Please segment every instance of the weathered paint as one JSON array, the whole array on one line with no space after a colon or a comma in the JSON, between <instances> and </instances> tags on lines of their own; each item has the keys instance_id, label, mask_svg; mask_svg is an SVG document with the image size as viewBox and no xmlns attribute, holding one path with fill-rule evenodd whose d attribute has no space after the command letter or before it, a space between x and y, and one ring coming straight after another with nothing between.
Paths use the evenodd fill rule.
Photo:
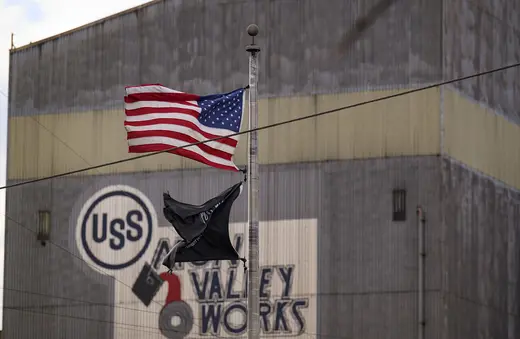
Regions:
<instances>
[{"instance_id":1,"label":"weathered paint","mask_svg":"<svg viewBox=\"0 0 520 339\"><path fill-rule=\"evenodd\" d=\"M427 0L399 1L366 32L363 39L344 54L338 53L339 44L344 34L359 16L369 10L370 4L365 1L327 0L327 5L315 0L279 0L257 1L231 0L167 0L156 2L46 41L13 51L11 57L10 116L49 114L74 111L111 110L119 107L124 85L147 83L160 83L186 91L203 94L221 92L247 84L248 61L245 46L251 42L245 28L252 22L259 24L260 32L256 40L262 49L259 60L259 93L261 97L303 95L365 90L386 87L394 88L438 80L442 77L441 60L437 52L441 45L441 2Z\"/></svg>"},{"instance_id":2,"label":"weathered paint","mask_svg":"<svg viewBox=\"0 0 520 339\"><path fill-rule=\"evenodd\" d=\"M520 126L463 95L453 88L445 88L442 103L437 88L337 112L332 114L260 131L260 163L271 164L397 156L431 155L440 153L441 124L439 114L443 112L444 154L464 163L472 168L507 184L520 189ZM52 175L133 156L127 153L126 133L122 125L125 114L118 110L32 116L10 118L8 179L28 179ZM260 127L280 122L399 93L399 91L379 91L378 92L350 93L263 99L259 103ZM146 170L151 171L203 167L199 163L173 155L158 155L152 157L89 171L81 174L112 174ZM236 153L236 162L240 165L246 164L246 145L244 135ZM24 151L29 148L39 150L36 154ZM247 126L247 112L243 126Z\"/></svg>"},{"instance_id":3,"label":"weathered paint","mask_svg":"<svg viewBox=\"0 0 520 339\"><path fill-rule=\"evenodd\" d=\"M427 91L362 106L323 116L259 131L259 161L263 164L292 163L299 162L398 156L439 154L439 93L436 88ZM9 118L8 179L26 179L48 176L138 155L129 154L124 126L124 113L121 109L112 111L98 111L64 114L52 114ZM401 91L387 91L322 95L262 99L259 103L259 126L264 126L395 94ZM103 174L190 168L199 168L203 166L199 163L176 156L163 154L94 170L82 174ZM237 164L242 165L246 163L246 136L242 135L235 157ZM247 129L248 121L246 112L242 126L243 131ZM38 149L37 155L25 149Z\"/></svg>"},{"instance_id":4,"label":"weathered paint","mask_svg":"<svg viewBox=\"0 0 520 339\"><path fill-rule=\"evenodd\" d=\"M508 120L503 115L498 115L490 109L462 95L456 90L445 90L443 106L444 118L444 152L451 157L469 166L474 169L499 180L510 186L520 189L520 126Z\"/></svg>"},{"instance_id":5,"label":"weathered paint","mask_svg":"<svg viewBox=\"0 0 520 339\"><path fill-rule=\"evenodd\" d=\"M484 72L519 62L520 58L520 3L515 0L441 0L443 11L442 26L442 48L436 51L442 60L443 77L448 80L469 76L480 72ZM520 125L520 98L518 94L520 90L520 67L515 67L507 70L481 76L454 83L453 85L472 98L487 105L516 123Z\"/></svg>"},{"instance_id":6,"label":"weathered paint","mask_svg":"<svg viewBox=\"0 0 520 339\"><path fill-rule=\"evenodd\" d=\"M519 60L519 2L508 0L401 1L377 22L345 56L335 58L341 35L371 5L368 1L326 0L289 0L255 1L227 0L164 0L11 53L9 117L61 115L75 125L79 115L120 110L123 85L155 82L203 94L243 86L247 78L247 60L243 46L250 42L243 29L253 21L261 27L260 92L264 97L299 96L366 91L387 87L393 89L468 75ZM262 165L261 220L318 219L317 327L315 337L402 339L416 335L416 225L412 214L405 223L391 223L391 188L408 188L408 206L423 205L427 210L426 305L426 337L451 339L485 337L516 339L519 335L519 288L519 194L494 179L486 178L447 156L435 156ZM11 189L7 192L6 268L4 310L4 338L112 338L115 331L139 332L157 339L138 323L113 324L115 309L134 305L113 305L116 281L108 277L87 275L92 269L65 250L79 256L71 242L77 202L106 186L120 183L139 188L159 207L162 190L174 192L187 202L200 202L239 180L239 175L177 164L174 157L158 157L150 172L146 160L125 171L113 169L100 176L74 176ZM39 157L38 172L57 173L67 166L47 162L50 153L60 153L72 169L85 166L116 144L119 150L109 161L123 156L124 138L90 148L87 153L64 132L68 127L55 119L48 128L72 142L74 151L53 145L42 135L36 145L31 134L46 133L44 127L35 128L24 122L9 134L28 132L14 143L16 149L29 155L15 165L24 173L11 178L31 178L42 174L27 171ZM518 124L518 69L459 83L463 91ZM322 151L310 144L311 154L294 145L295 154L307 161L318 153L326 159L346 158L360 149L340 129L349 113L318 118L315 123L302 125L304 131L325 142ZM405 141L398 127L377 135L393 124L406 124L406 120L383 121L372 111L369 121L374 126L375 154L380 154L382 139ZM39 208L52 210L52 243L42 248L28 229L36 229ZM246 221L245 199L238 199L232 215L234 224ZM436 134L429 139L414 135L413 152L439 139ZM489 152L483 165L472 156L465 162L493 169ZM266 148L277 153L276 161L285 161L275 145L267 143ZM463 124L457 121L450 132L461 134ZM401 147L384 147L388 154L399 154ZM461 142L451 134L450 150ZM173 172L171 163L186 170ZM80 142L95 143L89 135ZM296 128L289 130L293 139L298 133ZM360 136L363 145L373 140ZM323 99L323 108L333 101ZM472 130L479 131L469 119Z\"/></svg>"},{"instance_id":7,"label":"weathered paint","mask_svg":"<svg viewBox=\"0 0 520 339\"><path fill-rule=\"evenodd\" d=\"M161 338L159 323L167 329L161 334L166 338L200 338L209 336L236 337L243 336L246 330L247 288L246 273L241 262L211 261L204 263L188 263L178 266L171 275L161 275L165 281L150 305L143 304L125 284L115 283L112 303L116 305L132 305L132 309L113 307L113 318L115 323L129 323L140 324L147 333ZM315 337L317 309L317 219L289 220L265 221L260 224L260 242L264 247L260 255L261 281L261 325L263 337L288 338L302 338ZM94 281L100 273L125 282L133 282L145 269L145 263L155 263L153 257L155 250L162 249L163 256L173 244L172 229L170 225L153 224L153 235L150 243L140 241L132 243L127 237L125 243L118 242L107 229L108 236L105 241L95 242L92 237L93 226L100 230L100 225L92 225L92 214L79 213L76 225L70 225L74 234L72 248L77 247L81 256L91 267L82 271ZM242 257L247 257L248 249L247 222L230 224L230 239ZM107 212L110 223L115 217L126 216L129 211L118 204L122 197L114 197L98 203L92 213ZM139 329L130 334L127 330L114 327L113 338L142 338L143 334ZM124 263L139 254L144 251L137 261L125 267L107 268L106 264ZM108 186L103 189L109 189L135 192L134 188ZM113 241L122 247L114 250L108 245ZM97 262L84 252L87 247L91 250L90 254ZM142 193L137 192L136 197L147 199ZM92 201L87 201L84 207L92 207ZM83 237L81 233L83 225L87 229ZM184 331L185 335L178 336L177 331ZM138 223L144 230L146 222ZM155 214L153 207L146 210ZM168 325L173 319L175 327Z\"/></svg>"},{"instance_id":8,"label":"weathered paint","mask_svg":"<svg viewBox=\"0 0 520 339\"><path fill-rule=\"evenodd\" d=\"M444 338L476 338L480 336L512 339L520 337L520 322L517 316L520 312L520 228L520 193L511 190L462 166L456 162L445 159L442 164L443 176L441 194L443 203L442 222L442 247L443 307L445 311L445 331Z\"/></svg>"},{"instance_id":9,"label":"weathered paint","mask_svg":"<svg viewBox=\"0 0 520 339\"><path fill-rule=\"evenodd\" d=\"M315 220L317 229L316 244L311 243L305 232L293 231L281 235L276 244L261 239L261 251L267 255L279 251L279 260L288 262L295 251L317 251L316 257L302 255L301 268L310 282L316 281L316 328L312 327L311 317L302 339L326 336L377 338L383 333L392 339L415 333L416 263L416 226L414 205L423 204L431 214L427 236L427 293L429 321L433 325L426 330L432 335L440 333L437 325L441 321L438 295L441 287L440 272L440 228L433 226L440 223L439 158L435 157L411 157L302 164L262 165L260 221L283 228L284 223L299 223L303 228L312 226ZM45 337L104 338L109 339L126 327L128 336L139 334L159 339L165 337L153 334L158 323L153 324L156 315L143 312L139 320L115 318L114 312L133 313L122 308L138 308L138 303L122 303L114 305L114 297L121 301L132 296L130 289L136 277L136 271L116 281L98 272L82 260L82 254L77 248L76 233L78 217L86 201L101 189L113 185L127 185L137 189L150 200L156 211L158 228L168 225L161 212L162 192L167 191L182 201L199 204L240 180L241 175L206 169L120 174L108 176L71 177L14 188L8 191L8 215L31 230L36 228L37 209L51 208L53 219L51 241L74 253L75 257L53 244L42 247L33 234L11 220L7 222L5 304L8 308L21 307L24 311L4 310L4 327L6 338ZM392 189L396 187L407 187L407 222L392 223ZM231 223L244 227L247 217L247 188L235 202L231 215ZM28 311L59 314L63 317L37 314L39 321L30 321L35 316ZM48 296L15 292L20 290L44 294ZM147 311L159 312L155 303ZM95 320L70 319L71 315ZM151 261L151 255L146 254L142 259ZM107 324L102 321L130 324ZM117 205L113 205L113 213L118 211ZM313 274L313 264L318 271ZM162 293L156 301L161 302Z\"/></svg>"},{"instance_id":10,"label":"weathered paint","mask_svg":"<svg viewBox=\"0 0 520 339\"><path fill-rule=\"evenodd\" d=\"M317 332L307 331L302 337L330 336L378 338L382 336L397 338L414 335L416 328L416 268L417 262L415 206L420 203L427 212L426 237L426 291L427 337L455 338L481 330L512 339L519 333L518 318L505 316L520 311L516 285L520 279L519 246L520 195L449 160L434 156L283 165L263 165L261 172L261 221L302 220L317 219ZM12 219L7 222L4 328L5 338L47 337L110 338L126 329L129 336L138 333L159 339L165 337L153 335L152 321L123 321L128 325L114 324L114 311L131 313L136 303L112 304L118 290L124 299L136 277L123 277L117 281L98 273L84 261L75 243L78 216L86 200L104 187L121 183L138 189L149 198L152 206L161 206L161 193L167 190L183 201L198 204L241 179L239 175L206 169L66 178L15 188L8 191L8 214ZM37 209L50 209L52 213L52 243L42 248L34 234L23 228L36 229ZM397 187L407 189L407 221L399 224L391 221L391 190ZM246 189L232 208L231 222L242 226L247 219ZM294 232L284 237L285 245L275 246L281 250L304 249ZM168 225L161 213L156 212L158 226ZM262 241L262 251L273 252L270 242ZM145 312L140 319L156 316ZM483 282L480 288L475 281Z\"/></svg>"}]
</instances>

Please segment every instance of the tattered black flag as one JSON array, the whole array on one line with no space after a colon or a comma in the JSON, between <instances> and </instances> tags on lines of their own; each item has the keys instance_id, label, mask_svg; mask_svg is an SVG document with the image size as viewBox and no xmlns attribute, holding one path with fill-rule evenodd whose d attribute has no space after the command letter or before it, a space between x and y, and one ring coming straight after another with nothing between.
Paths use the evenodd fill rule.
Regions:
<instances>
[{"instance_id":1,"label":"tattered black flag","mask_svg":"<svg viewBox=\"0 0 520 339\"><path fill-rule=\"evenodd\" d=\"M235 200L241 194L243 181L229 188L216 197L209 200L202 205L190 205L175 200L168 194L164 192L164 216L173 226L182 240L173 247L163 261L163 265L173 270L175 262L187 262L221 260L242 260L245 264L245 259L240 257L231 243L229 232L229 220L231 208Z\"/></svg>"}]
</instances>

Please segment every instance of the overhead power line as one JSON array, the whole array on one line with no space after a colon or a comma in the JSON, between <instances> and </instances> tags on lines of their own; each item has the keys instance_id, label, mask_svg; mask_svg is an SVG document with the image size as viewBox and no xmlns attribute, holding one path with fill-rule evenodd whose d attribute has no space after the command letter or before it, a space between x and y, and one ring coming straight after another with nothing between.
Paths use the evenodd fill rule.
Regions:
<instances>
[{"instance_id":1,"label":"overhead power line","mask_svg":"<svg viewBox=\"0 0 520 339\"><path fill-rule=\"evenodd\" d=\"M109 166L131 161L151 156L197 145L237 135L246 134L255 130L257 131L267 129L300 121L345 110L406 95L465 80L514 68L520 66L520 62L501 67L467 76L441 82L395 94L382 97L334 109L276 123L257 128L253 130L248 130L209 140L194 143L161 151L146 154L126 159L119 160L68 172L13 184L2 187L0 189L5 189L25 185L32 183L83 172ZM7 310L40 314L44 314L63 317L69 317L66 315L49 313L37 312L26 310L22 310L10 307L3 307ZM82 261L83 259L59 245L51 242L51 243L70 255ZM7 218L29 231L34 233L34 231L11 218L8 215ZM132 324L120 324L108 321L106 323L122 326L129 326L136 327ZM88 321L100 321L97 319L92 319L79 317L80 319ZM129 285L115 278L115 280L125 286L130 287ZM333 337L335 336L324 335L328 337ZM143 329L147 328L145 325ZM97 270L103 273L103 271Z\"/></svg>"},{"instance_id":2,"label":"overhead power line","mask_svg":"<svg viewBox=\"0 0 520 339\"><path fill-rule=\"evenodd\" d=\"M51 241L47 242L51 244L60 249L71 256L87 264L88 265L87 261L82 258L74 253L70 251L66 248L58 244ZM28 227L7 215L8 214L4 214L6 218L23 228L27 230L32 233L36 234L37 232ZM133 288L121 280L113 276L113 280L130 289ZM91 267L103 275L107 276L109 275L107 272L96 267ZM22 312L26 311L30 313L40 313L28 310L22 310L10 307L13 310ZM107 323L129 326L135 326L133 325L125 324L110 322ZM162 307L164 306L159 302L153 299L152 302ZM180 332L175 330L169 330L165 329L165 330L175 332ZM8 307L4 306L3 308L4 310L9 309ZM212 335L217 338L221 338L218 335ZM42 313L43 314L53 315L54 314ZM87 318L83 318L83 320L90 320ZM64 316L63 314L58 316ZM102 322L108 322L103 320ZM199 325L193 324L197 326Z\"/></svg>"},{"instance_id":3,"label":"overhead power line","mask_svg":"<svg viewBox=\"0 0 520 339\"><path fill-rule=\"evenodd\" d=\"M52 313L20 308L20 306L3 306L4 311L14 311L24 313L37 314L82 320L90 322L95 322L109 324L119 328L125 328L152 333L156 332L147 331L147 329L154 330L160 329L158 327L144 326L145 325L123 323L102 319L97 319L85 317L81 317L59 313ZM48 242L62 250L67 254L83 262L88 264L85 260L59 244L50 241ZM349 339L349 338L338 336L325 334L309 333L307 332L308 335L341 339ZM7 215L4 215L10 220L19 226L33 233L37 233L35 231L12 218ZM10 290L14 292L28 294L35 294L33 292L6 288L1 288L4 290ZM139 311L149 313L155 313L157 312L134 309L123 307L117 307L125 309L129 311ZM131 289L131 286L120 280L115 277L112 278L117 282ZM102 274L107 275L107 273L98 268L93 268ZM153 299L152 302L162 307L165 306ZM78 301L93 305L97 303L79 300ZM210 336L217 338L223 338L218 335L211 333ZM103 306L116 307L116 305L105 305L99 304L96 306ZM75 300L70 298L56 297L59 299L64 299ZM36 293L41 296L54 297L52 296ZM168 331L177 332L180 332L176 330L170 330L164 329ZM194 323L194 326L200 327L198 324ZM198 317L194 319L200 320Z\"/></svg>"},{"instance_id":4,"label":"overhead power line","mask_svg":"<svg viewBox=\"0 0 520 339\"><path fill-rule=\"evenodd\" d=\"M143 325L117 322L112 321L103 319L99 319L62 314L44 312L38 311L26 310L22 310L14 308L8 306L4 306L4 310L9 311L15 311L25 313L58 317L84 321L89 322L94 322L106 324L110 324L117 328L130 330L137 331L143 333L157 334L158 333L151 330L157 330L157 328L155 327ZM308 332L304 332L304 335L319 337L333 338L340 339L352 339L345 336L340 336L325 334L312 333ZM214 334L212 334L214 337L223 339L225 337L220 337ZM173 330L164 330L174 332L180 332Z\"/></svg>"},{"instance_id":5,"label":"overhead power line","mask_svg":"<svg viewBox=\"0 0 520 339\"><path fill-rule=\"evenodd\" d=\"M104 319L98 319L86 317L81 317L67 314L59 313L46 312L28 309L21 306L4 305L4 311L14 311L24 313L59 317L85 321L89 322L109 324L122 329L126 329L154 334L158 327L147 326L138 324L123 323ZM87 304L86 306L113 307L130 311L160 314L152 311L129 308L115 304L106 304L64 297L49 295L30 291L7 288L1 288L1 289L23 294L33 294L53 299L60 299L72 301L76 301ZM490 310L518 318L519 314L510 312L472 299L461 296L454 292L446 291L444 293L452 297L472 303ZM322 337L326 338L349 339L345 337L329 334L312 333L306 332L307 335ZM87 262L64 247L53 242L49 241L49 243L61 249L67 254L72 256L86 263ZM320 293L319 295L339 296L352 295L360 295L361 293ZM9 219L21 227L33 233L37 233L11 217L4 215ZM37 309L50 308L54 308L50 305L33 305L32 307ZM131 286L114 277L115 281L127 287ZM395 293L410 293L414 291L396 291ZM82 305L59 305L66 307L76 307ZM214 338L221 338L219 335L211 334ZM162 307L160 303L153 299L153 302ZM102 270L96 268L99 272L104 273ZM385 293L391 293L390 290ZM168 331L179 332L175 330ZM194 323L198 327L200 326Z\"/></svg>"},{"instance_id":6,"label":"overhead power line","mask_svg":"<svg viewBox=\"0 0 520 339\"><path fill-rule=\"evenodd\" d=\"M57 136L57 135L44 125L37 119L33 116L31 114L30 118L38 124L41 128L45 129L48 133L62 144L81 159L82 160L89 166L92 166L89 162L67 143L63 140ZM0 94L8 98L8 95L0 89Z\"/></svg>"},{"instance_id":7,"label":"overhead power line","mask_svg":"<svg viewBox=\"0 0 520 339\"><path fill-rule=\"evenodd\" d=\"M333 113L366 105L399 97L445 85L454 83L514 68L520 66L520 61L516 63L482 72L477 73L467 76L439 82L426 86L374 99L321 112L272 124L227 135L193 143L182 146L174 147L165 150L153 152L129 158L118 160L71 171L39 178L20 182L0 187L0 189L6 189L52 179L115 165L153 156L158 154L170 152L222 139L249 133L255 131L264 130L313 118Z\"/></svg>"}]
</instances>

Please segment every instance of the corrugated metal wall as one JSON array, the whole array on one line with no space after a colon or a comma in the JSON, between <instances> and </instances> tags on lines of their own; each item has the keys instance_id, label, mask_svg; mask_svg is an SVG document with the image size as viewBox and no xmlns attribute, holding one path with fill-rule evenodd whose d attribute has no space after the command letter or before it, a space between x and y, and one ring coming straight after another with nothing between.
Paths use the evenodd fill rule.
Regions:
<instances>
[{"instance_id":1,"label":"corrugated metal wall","mask_svg":"<svg viewBox=\"0 0 520 339\"><path fill-rule=\"evenodd\" d=\"M259 163L271 164L394 156L427 155L440 153L439 89L426 91L360 107L324 117L310 119L259 131ZM81 112L72 114L46 114L10 118L9 157L9 179L40 178L54 174L81 169L88 164L98 164L135 156L127 153L126 131L121 123L125 119L123 110ZM259 126L266 126L340 107L401 93L389 90L360 93L349 93L264 99L259 102ZM143 171L200 168L206 165L178 157L160 155L87 172L87 174L107 174ZM235 154L237 165L245 165L247 161L247 136L243 135ZM28 152L22 152L25 148L38 149L37 156ZM247 116L241 126L248 126Z\"/></svg>"},{"instance_id":2,"label":"corrugated metal wall","mask_svg":"<svg viewBox=\"0 0 520 339\"><path fill-rule=\"evenodd\" d=\"M452 90L435 89L261 133L261 221L281 230L279 237L261 246L274 278L284 276L274 266L296 269L295 293L285 298L307 303L300 320L291 311L271 312L271 330L266 337L339 338L415 338L417 329L417 247L416 204L426 208L426 338L493 337L515 339L520 335L518 291L519 271L519 195L502 183L519 187L517 131L513 80L519 78L517 69L455 85L472 98L483 101L509 119L492 119L500 129L485 122L497 112L481 109ZM11 56L9 119L9 184L127 157L122 122L122 98L124 85L153 82L201 94L229 90L247 82L246 25L256 21L262 31L257 42L262 46L260 76L261 124L267 124L390 94L412 85L465 75L519 60L518 6L515 1L453 1L401 0L342 57L336 52L344 31L377 1L317 0L174 0L163 1L43 43L15 51ZM200 168L192 162L166 155L14 188L7 190L7 214L4 316L4 338L165 338L158 330L165 289L148 308L136 302L129 288L156 244L129 270L110 278L94 269L78 244L82 207L99 189L123 183L139 190L156 209L159 234L167 225L160 211L163 190L186 202L200 203L240 180L240 175ZM204 333L210 327L193 300L194 325L189 337L232 337L223 317L215 333ZM52 211L51 242L44 247L36 241L37 215L42 208ZM407 221L392 222L392 188L407 188ZM232 222L242 227L247 218L245 191L233 207ZM286 232L295 224L311 230L315 222L316 242ZM280 306L280 282L272 284L273 295L265 304ZM197 296L195 285L187 283L190 276L185 271L182 281L188 295ZM236 161L245 163L244 137ZM479 140L490 149L470 145L469 140ZM507 38L492 40L490 36L504 33ZM235 327L242 324L238 316L232 316ZM284 332L284 320L289 321L289 334ZM195 270L200 278L208 267ZM115 204L110 213L121 213ZM297 333L302 322L306 332Z\"/></svg>"},{"instance_id":3,"label":"corrugated metal wall","mask_svg":"<svg viewBox=\"0 0 520 339\"><path fill-rule=\"evenodd\" d=\"M446 160L443 163L443 174L441 195L443 203L442 224L443 254L442 258L443 272L443 292L446 338L476 337L491 338L518 338L520 334L520 298L518 285L520 280L520 233L519 229L520 207L520 194L510 190L491 179L483 177L452 161Z\"/></svg>"},{"instance_id":4,"label":"corrugated metal wall","mask_svg":"<svg viewBox=\"0 0 520 339\"><path fill-rule=\"evenodd\" d=\"M467 76L478 72L482 72L518 62L520 58L520 5L519 1L503 0L443 0L443 62L444 76L448 79ZM504 71L455 83L455 86L474 99L493 108L516 123L520 124L520 115L517 108L520 103L520 99L517 94L520 89L517 80L520 76L520 68L515 68Z\"/></svg>"},{"instance_id":5,"label":"corrugated metal wall","mask_svg":"<svg viewBox=\"0 0 520 339\"><path fill-rule=\"evenodd\" d=\"M519 187L514 183L518 179L520 152L518 146L519 103L517 79L520 75L519 67L453 84L467 97L462 100L458 94L448 93L444 98L441 117L445 119L445 145L447 154L468 166L449 160L443 162L443 183L442 188L443 212L443 294L445 314L445 338L516 338L520 336L520 298L518 294L520 246L519 241L519 192L507 189L503 182ZM520 5L519 1L460 0L444 1L443 18L443 65L445 78L450 79L465 76L520 62ZM472 173L468 168L474 168L494 178L501 178L501 182Z\"/></svg>"},{"instance_id":6,"label":"corrugated metal wall","mask_svg":"<svg viewBox=\"0 0 520 339\"><path fill-rule=\"evenodd\" d=\"M400 338L413 336L417 328L416 313L417 228L414 207L419 203L424 204L431 215L428 224L439 224L439 184L440 178L439 157L424 158L400 158L300 165L274 165L262 168L261 185L261 221L317 219L317 271L312 275L313 267L296 262L295 269L307 271L306 280L317 282L317 291L302 293L302 297L318 297L312 305L318 318L306 317L305 338L328 336L342 338ZM159 334L153 335L160 309L154 304L143 310L157 314L147 322L141 311L127 311L126 321L116 320L111 312L121 307L136 308L130 288L136 276L123 276L114 282L85 265L75 243L80 206L96 191L108 185L125 184L137 188L156 205L159 226L168 225L160 212L162 192L168 190L182 201L197 203L215 195L238 180L240 176L209 170L192 171L121 175L111 177L69 178L12 189L8 213L17 217L18 225L9 221L6 276L5 321L6 338L44 337L62 338L141 338L145 330L149 337L162 338ZM427 243L428 255L427 306L431 323L428 333L440 338L440 327L433 325L441 323L439 247L440 227L428 227ZM76 258L51 243L43 248L33 235L19 224L32 228L36 221L36 210L52 208L53 225L52 242L73 252ZM407 204L407 222L392 222L392 190L395 186L408 189ZM312 248L296 235L284 236L283 245L273 249L269 243L262 243L262 250L281 254L273 259L284 261L284 248ZM234 205L231 222L244 223L247 217L246 190ZM197 337L203 325L196 320L190 337ZM119 329L122 323L139 325L133 332ZM114 307L102 305L113 305L115 289L120 293L115 299L121 303ZM24 213L24 206L31 206L31 213ZM117 322L114 326L102 323L106 320ZM68 317L94 319L86 321ZM145 256L142 260L152 260Z\"/></svg>"},{"instance_id":7,"label":"corrugated metal wall","mask_svg":"<svg viewBox=\"0 0 520 339\"><path fill-rule=\"evenodd\" d=\"M357 90L385 86L395 87L439 79L441 75L440 50L441 41L440 10L442 4L424 0L399 2L368 31L365 39L356 44L346 55L339 55L337 51L341 38L359 15L366 13L376 1L327 0L327 5L315 0L261 0L257 1L223 0L207 1L167 0L58 38L32 48L18 50L11 61L13 70L10 88L11 97L10 104L12 116L119 108L122 86L126 84L159 83L202 94L243 86L247 80L248 61L245 47L250 41L244 29L253 21L262 28L257 43L265 50L260 59L259 91L262 97Z\"/></svg>"}]
</instances>

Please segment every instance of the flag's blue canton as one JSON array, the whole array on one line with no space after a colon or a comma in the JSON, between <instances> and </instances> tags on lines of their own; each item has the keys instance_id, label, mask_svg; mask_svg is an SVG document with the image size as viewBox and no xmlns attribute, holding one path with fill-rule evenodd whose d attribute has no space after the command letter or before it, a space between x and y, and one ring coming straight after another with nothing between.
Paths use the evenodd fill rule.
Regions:
<instances>
[{"instance_id":1,"label":"flag's blue canton","mask_svg":"<svg viewBox=\"0 0 520 339\"><path fill-rule=\"evenodd\" d=\"M235 132L239 132L242 118L243 100L243 95L244 89L239 89L229 93L204 96L198 100L198 104L201 108L201 112L198 119L200 123L209 127L226 129Z\"/></svg>"}]
</instances>

